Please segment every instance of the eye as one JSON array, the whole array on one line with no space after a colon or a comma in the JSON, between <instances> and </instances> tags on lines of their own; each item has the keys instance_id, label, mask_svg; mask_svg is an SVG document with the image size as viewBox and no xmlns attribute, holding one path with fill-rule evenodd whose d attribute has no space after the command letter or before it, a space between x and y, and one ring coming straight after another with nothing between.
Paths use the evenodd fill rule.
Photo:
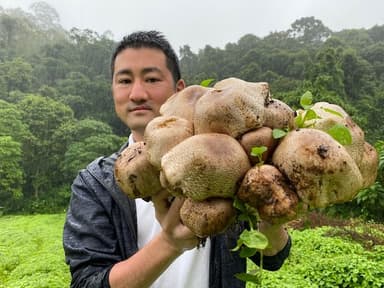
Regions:
<instances>
[{"instance_id":1,"label":"eye","mask_svg":"<svg viewBox=\"0 0 384 288\"><path fill-rule=\"evenodd\" d=\"M118 83L121 84L130 84L132 82L131 79L127 78L120 78L119 80L118 78Z\"/></svg>"},{"instance_id":2,"label":"eye","mask_svg":"<svg viewBox=\"0 0 384 288\"><path fill-rule=\"evenodd\" d=\"M160 81L160 79L155 77L148 77L146 80L146 82L150 83L154 83Z\"/></svg>"}]
</instances>

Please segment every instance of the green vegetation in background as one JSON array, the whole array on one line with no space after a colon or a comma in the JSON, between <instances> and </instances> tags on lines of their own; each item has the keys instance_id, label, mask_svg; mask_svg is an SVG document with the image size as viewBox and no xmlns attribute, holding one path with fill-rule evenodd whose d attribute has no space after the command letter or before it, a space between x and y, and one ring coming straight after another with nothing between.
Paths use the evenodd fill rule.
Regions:
<instances>
[{"instance_id":1,"label":"green vegetation in background","mask_svg":"<svg viewBox=\"0 0 384 288\"><path fill-rule=\"evenodd\" d=\"M370 250L366 250L362 245L350 240L339 237L334 237L339 228L325 227L318 227L314 229L307 229L302 231L289 229L292 237L292 248L291 253L281 269L273 272L269 271L263 271L262 278L262 287L275 288L332 288L336 287L363 288L384 287L384 226L379 230L370 230L370 232L376 233L376 237L383 239L381 245L372 246ZM253 263L249 262L249 270L257 269ZM255 288L260 286L248 283L246 288ZM357 229L365 229L363 225Z\"/></svg>"},{"instance_id":2,"label":"green vegetation in background","mask_svg":"<svg viewBox=\"0 0 384 288\"><path fill-rule=\"evenodd\" d=\"M64 223L64 214L56 214L54 215L9 216L0 217L0 288L58 288L69 287L70 276L68 268L64 261L64 254L62 246L62 231Z\"/></svg>"},{"instance_id":3,"label":"green vegetation in background","mask_svg":"<svg viewBox=\"0 0 384 288\"><path fill-rule=\"evenodd\" d=\"M263 271L262 276L262 287L275 288L324 288L328 287L371 288L384 286L384 226L377 224L366 224L359 222L340 222L333 220L327 220L318 214L314 214L310 223L319 225L323 222L324 227L317 227L297 225L301 227L290 226L289 230L292 237L292 244L291 254L281 269L275 272ZM61 240L65 214L53 214L51 215L12 216L0 216L0 288L58 288L69 287L70 275L68 268L64 261L64 254ZM256 268L249 262L248 267L250 272ZM252 284L247 284L247 288L257 288Z\"/></svg>"}]
</instances>

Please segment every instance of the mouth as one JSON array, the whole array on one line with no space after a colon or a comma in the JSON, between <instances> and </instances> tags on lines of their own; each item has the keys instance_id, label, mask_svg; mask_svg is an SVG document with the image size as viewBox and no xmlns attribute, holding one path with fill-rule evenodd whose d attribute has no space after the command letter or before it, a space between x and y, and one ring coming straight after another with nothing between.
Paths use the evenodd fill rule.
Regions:
<instances>
[{"instance_id":1,"label":"mouth","mask_svg":"<svg viewBox=\"0 0 384 288\"><path fill-rule=\"evenodd\" d=\"M141 111L148 110L152 110L149 106L143 105L139 105L141 106L137 106L129 109L129 112Z\"/></svg>"}]
</instances>

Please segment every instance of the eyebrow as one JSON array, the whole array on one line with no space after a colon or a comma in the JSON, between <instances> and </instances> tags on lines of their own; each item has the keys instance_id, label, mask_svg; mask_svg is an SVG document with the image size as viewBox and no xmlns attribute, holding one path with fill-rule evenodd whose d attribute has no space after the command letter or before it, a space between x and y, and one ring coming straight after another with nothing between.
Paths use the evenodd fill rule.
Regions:
<instances>
[{"instance_id":1,"label":"eyebrow","mask_svg":"<svg viewBox=\"0 0 384 288\"><path fill-rule=\"evenodd\" d=\"M145 67L147 68L143 68L140 74L143 75L144 75L151 72L157 72L163 74L161 70L157 67ZM123 69L116 72L116 76L123 75L132 75L133 73L131 69Z\"/></svg>"}]
</instances>

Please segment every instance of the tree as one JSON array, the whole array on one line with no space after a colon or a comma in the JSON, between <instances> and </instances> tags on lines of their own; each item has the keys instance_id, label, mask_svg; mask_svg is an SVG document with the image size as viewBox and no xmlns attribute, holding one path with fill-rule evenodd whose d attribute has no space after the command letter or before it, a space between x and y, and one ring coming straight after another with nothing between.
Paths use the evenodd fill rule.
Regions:
<instances>
[{"instance_id":1,"label":"tree","mask_svg":"<svg viewBox=\"0 0 384 288\"><path fill-rule=\"evenodd\" d=\"M338 95L341 99L345 99L344 80L344 76L343 71L340 66L340 62L338 58L337 51L332 48L326 47L319 51L316 56L315 61L311 66L307 76L312 83L316 91L312 91L318 95L324 95L329 94Z\"/></svg>"},{"instance_id":2,"label":"tree","mask_svg":"<svg viewBox=\"0 0 384 288\"><path fill-rule=\"evenodd\" d=\"M321 20L316 19L312 16L313 17L304 17L297 20L291 24L291 28L289 31L290 36L297 39L304 44L320 44L324 42L331 34L331 30L323 24Z\"/></svg>"},{"instance_id":3,"label":"tree","mask_svg":"<svg viewBox=\"0 0 384 288\"><path fill-rule=\"evenodd\" d=\"M27 138L30 137L30 133L26 124L22 122L22 111L19 110L16 105L12 104L0 99L0 136L10 136L15 141L21 143L25 143Z\"/></svg>"},{"instance_id":4,"label":"tree","mask_svg":"<svg viewBox=\"0 0 384 288\"><path fill-rule=\"evenodd\" d=\"M346 96L353 101L355 101L361 97L368 95L372 95L374 92L374 71L372 67L368 62L357 55L356 51L352 49L347 49L343 54L341 61L341 69L343 70L344 78L344 84Z\"/></svg>"},{"instance_id":5,"label":"tree","mask_svg":"<svg viewBox=\"0 0 384 288\"><path fill-rule=\"evenodd\" d=\"M10 61L0 62L0 78L3 78L6 84L6 95L2 96L6 98L3 100L8 100L8 97L11 91L18 90L24 92L28 92L31 88L32 83L33 79L33 70L32 66L21 58L15 58Z\"/></svg>"},{"instance_id":6,"label":"tree","mask_svg":"<svg viewBox=\"0 0 384 288\"><path fill-rule=\"evenodd\" d=\"M2 206L4 206L6 211L11 211L13 203L20 199L23 195L22 190L23 180L23 170L21 164L22 157L22 153L21 144L13 139L11 136L0 136L0 202Z\"/></svg>"},{"instance_id":7,"label":"tree","mask_svg":"<svg viewBox=\"0 0 384 288\"><path fill-rule=\"evenodd\" d=\"M60 17L56 10L52 7L46 3L41 1L42 2L35 2L31 4L30 9L34 12L35 18L35 22L42 30L47 31L51 30L52 29L57 29L61 28L60 21Z\"/></svg>"},{"instance_id":8,"label":"tree","mask_svg":"<svg viewBox=\"0 0 384 288\"><path fill-rule=\"evenodd\" d=\"M25 157L25 162L24 167L27 177L27 191L31 193L34 199L39 199L41 193L48 193L52 187L53 177L54 172L58 170L58 164L55 160L55 151L51 148L55 146L52 140L55 132L60 126L69 121L73 121L73 111L67 106L60 102L37 95L28 95L16 105L22 112L22 119L28 126L32 136L29 140L29 145L24 149Z\"/></svg>"},{"instance_id":9,"label":"tree","mask_svg":"<svg viewBox=\"0 0 384 288\"><path fill-rule=\"evenodd\" d=\"M124 143L125 139L112 134L107 134L105 135L97 135L91 136L79 141L73 142L69 147L65 154L65 159L62 166L63 175L68 179L73 179L78 171L81 169L86 168L87 164L91 161L103 155L107 156L116 150Z\"/></svg>"}]
</instances>

